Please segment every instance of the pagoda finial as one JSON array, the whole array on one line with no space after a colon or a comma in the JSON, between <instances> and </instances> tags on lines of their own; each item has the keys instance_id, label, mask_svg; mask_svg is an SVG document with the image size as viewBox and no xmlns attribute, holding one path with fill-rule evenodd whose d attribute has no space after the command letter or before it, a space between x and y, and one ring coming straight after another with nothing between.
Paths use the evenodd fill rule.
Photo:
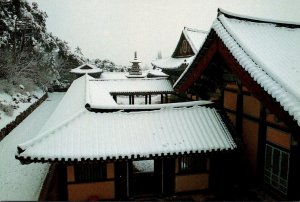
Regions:
<instances>
[{"instance_id":1,"label":"pagoda finial","mask_svg":"<svg viewBox=\"0 0 300 202\"><path fill-rule=\"evenodd\" d=\"M134 54L134 59L137 59L137 51L135 51Z\"/></svg>"}]
</instances>

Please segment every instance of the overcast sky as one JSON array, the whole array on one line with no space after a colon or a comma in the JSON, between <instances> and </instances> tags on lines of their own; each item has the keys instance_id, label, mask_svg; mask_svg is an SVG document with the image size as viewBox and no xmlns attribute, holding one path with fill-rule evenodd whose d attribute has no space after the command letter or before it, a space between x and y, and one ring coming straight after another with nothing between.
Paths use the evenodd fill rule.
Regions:
<instances>
[{"instance_id":1,"label":"overcast sky","mask_svg":"<svg viewBox=\"0 0 300 202\"><path fill-rule=\"evenodd\" d=\"M48 16L47 21L47 29L55 35L68 42L72 49L78 46L82 49L83 54L91 59L95 58L111 60L117 64L124 65L130 65L129 61L133 59L135 49L138 53L138 57L142 62L142 66L151 66L150 61L156 58L158 51L161 51L163 57L170 56L174 50L184 26L205 30L209 30L211 25L217 14L217 8L219 7L232 12L245 15L269 19L273 19L297 22L300 24L300 0L29 0L29 2L35 1L39 4L39 8L47 12Z\"/></svg>"}]
</instances>

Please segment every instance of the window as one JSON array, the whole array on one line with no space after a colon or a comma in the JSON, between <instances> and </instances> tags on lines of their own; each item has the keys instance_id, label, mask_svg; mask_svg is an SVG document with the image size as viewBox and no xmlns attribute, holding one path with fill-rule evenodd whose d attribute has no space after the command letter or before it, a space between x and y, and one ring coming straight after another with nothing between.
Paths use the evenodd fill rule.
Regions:
<instances>
[{"instance_id":1,"label":"window","mask_svg":"<svg viewBox=\"0 0 300 202\"><path fill-rule=\"evenodd\" d=\"M133 161L133 172L136 173L154 173L154 160L142 160L138 161Z\"/></svg>"},{"instance_id":2,"label":"window","mask_svg":"<svg viewBox=\"0 0 300 202\"><path fill-rule=\"evenodd\" d=\"M106 164L79 164L74 166L75 170L75 181L78 182L89 182L102 181L106 179Z\"/></svg>"},{"instance_id":3,"label":"window","mask_svg":"<svg viewBox=\"0 0 300 202\"><path fill-rule=\"evenodd\" d=\"M207 158L205 157L183 157L181 158L180 159L180 172L183 173L193 173L206 172L207 170Z\"/></svg>"},{"instance_id":4,"label":"window","mask_svg":"<svg viewBox=\"0 0 300 202\"><path fill-rule=\"evenodd\" d=\"M289 153L282 150L278 148L272 146L268 144L266 144L265 157L264 179L265 182L282 193L287 195L288 184L289 162Z\"/></svg>"}]
</instances>

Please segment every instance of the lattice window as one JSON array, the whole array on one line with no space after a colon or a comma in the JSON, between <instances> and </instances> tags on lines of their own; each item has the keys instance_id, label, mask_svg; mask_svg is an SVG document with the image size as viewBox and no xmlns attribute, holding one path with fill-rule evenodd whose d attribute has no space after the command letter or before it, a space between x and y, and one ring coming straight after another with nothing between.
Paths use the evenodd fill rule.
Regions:
<instances>
[{"instance_id":1,"label":"lattice window","mask_svg":"<svg viewBox=\"0 0 300 202\"><path fill-rule=\"evenodd\" d=\"M265 157L264 179L265 182L282 193L287 195L288 185L289 163L290 154L278 148L268 144L266 144Z\"/></svg>"},{"instance_id":2,"label":"lattice window","mask_svg":"<svg viewBox=\"0 0 300 202\"><path fill-rule=\"evenodd\" d=\"M89 182L102 181L106 179L106 164L79 164L74 166L75 170L75 181L78 182Z\"/></svg>"},{"instance_id":3,"label":"lattice window","mask_svg":"<svg viewBox=\"0 0 300 202\"><path fill-rule=\"evenodd\" d=\"M208 168L207 164L208 166L207 158L205 157L184 157L180 158L180 172L183 173L194 173L205 172L209 169Z\"/></svg>"}]
</instances>

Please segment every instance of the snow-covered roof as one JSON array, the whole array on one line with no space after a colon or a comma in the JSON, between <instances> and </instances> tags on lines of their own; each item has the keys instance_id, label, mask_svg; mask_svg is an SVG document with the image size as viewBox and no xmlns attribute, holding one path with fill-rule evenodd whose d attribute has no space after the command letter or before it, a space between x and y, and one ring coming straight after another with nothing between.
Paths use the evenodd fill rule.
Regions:
<instances>
[{"instance_id":1,"label":"snow-covered roof","mask_svg":"<svg viewBox=\"0 0 300 202\"><path fill-rule=\"evenodd\" d=\"M193 50L194 53L196 54L202 45L205 40L207 36L207 32L205 31L200 30L192 28L184 27L183 33L185 37L188 41L190 45Z\"/></svg>"},{"instance_id":2,"label":"snow-covered roof","mask_svg":"<svg viewBox=\"0 0 300 202\"><path fill-rule=\"evenodd\" d=\"M109 80L112 79L127 79L126 74L126 72L104 72L100 75L100 79L104 80L105 79Z\"/></svg>"},{"instance_id":3,"label":"snow-covered roof","mask_svg":"<svg viewBox=\"0 0 300 202\"><path fill-rule=\"evenodd\" d=\"M148 76L153 77L169 77L169 75L161 71L163 70L160 69L152 69L154 70L150 70L148 73Z\"/></svg>"},{"instance_id":4,"label":"snow-covered roof","mask_svg":"<svg viewBox=\"0 0 300 202\"><path fill-rule=\"evenodd\" d=\"M191 108L169 108L156 111L124 113L125 112L103 113L92 113L86 110L82 112L75 117L69 123L45 133L35 140L18 146L24 151L18 157L39 161L54 161L56 158L58 161L123 159L128 158L136 159L139 158L151 158L151 156L178 155L186 153L203 153L215 151L231 150L237 147L217 112L214 109L196 106Z\"/></svg>"},{"instance_id":5,"label":"snow-covered roof","mask_svg":"<svg viewBox=\"0 0 300 202\"><path fill-rule=\"evenodd\" d=\"M193 61L194 57L195 56L180 57L180 58L172 56L176 53L176 49L175 48L173 55L169 57L158 59L152 61L151 64L155 67L163 69L176 69L180 67L180 66L184 64L188 65ZM195 54L196 54L201 47L207 36L207 32L205 31L200 30L186 27L185 26L182 32L192 49ZM180 40L177 42L179 43L182 41Z\"/></svg>"},{"instance_id":6,"label":"snow-covered roof","mask_svg":"<svg viewBox=\"0 0 300 202\"><path fill-rule=\"evenodd\" d=\"M112 94L122 95L137 94L154 94L169 93L173 93L173 88L169 80L162 78L157 78L153 79L126 79L104 80L88 79L86 84L88 89L87 92L87 99L86 103L92 108L103 109L124 109L127 107L123 105L118 107L111 95ZM138 106L136 105L134 106L130 106L130 108L134 108Z\"/></svg>"},{"instance_id":7,"label":"snow-covered roof","mask_svg":"<svg viewBox=\"0 0 300 202\"><path fill-rule=\"evenodd\" d=\"M107 80L124 79L141 78L143 78L147 76L148 72L144 71L143 71L141 75L131 75L127 72L104 72L100 75L100 79L103 80Z\"/></svg>"},{"instance_id":8,"label":"snow-covered roof","mask_svg":"<svg viewBox=\"0 0 300 202\"><path fill-rule=\"evenodd\" d=\"M88 74L99 73L103 71L101 69L96 67L96 66L89 64L84 64L80 66L75 68L70 71L71 73L80 74L86 74L86 73Z\"/></svg>"},{"instance_id":9,"label":"snow-covered roof","mask_svg":"<svg viewBox=\"0 0 300 202\"><path fill-rule=\"evenodd\" d=\"M284 108L300 125L300 93L299 89L300 83L300 25L284 22L277 22L254 18L244 17L240 15L235 15L222 10L214 22L212 28L223 42L244 70L248 72L254 80ZM174 85L175 88L189 70L189 66Z\"/></svg>"},{"instance_id":10,"label":"snow-covered roof","mask_svg":"<svg viewBox=\"0 0 300 202\"><path fill-rule=\"evenodd\" d=\"M178 58L168 57L152 61L151 64L155 67L162 69L177 69L183 65L184 64L188 65L193 61L194 57L195 56L190 56L192 57L188 57Z\"/></svg>"},{"instance_id":11,"label":"snow-covered roof","mask_svg":"<svg viewBox=\"0 0 300 202\"><path fill-rule=\"evenodd\" d=\"M89 80L89 85L91 86L100 87L105 89L109 92L113 94L129 94L150 93L148 94L155 93L171 93L174 91L170 81L164 78L144 78L142 79L131 79L109 80L93 79Z\"/></svg>"},{"instance_id":12,"label":"snow-covered roof","mask_svg":"<svg viewBox=\"0 0 300 202\"><path fill-rule=\"evenodd\" d=\"M141 157L148 158L154 155L179 155L185 153L195 153L234 149L236 145L217 111L200 105L209 103L204 101L181 103L165 104L161 104L159 110L151 111L129 112L120 111L107 113L97 113L89 111L85 107L86 103L94 99L108 99L109 92L103 85L100 90L97 82L110 82L92 79L89 75L84 75L73 82L58 106L41 130L38 136L18 146L18 153L16 157L21 160L40 161L64 161L104 159L135 158ZM103 105L107 104L111 106L113 99L109 100L101 101ZM148 108L154 109L156 105L147 105L152 107ZM137 109L144 109L140 105ZM123 107L114 103L121 109ZM98 94L93 95L93 93L103 92Z\"/></svg>"}]
</instances>

